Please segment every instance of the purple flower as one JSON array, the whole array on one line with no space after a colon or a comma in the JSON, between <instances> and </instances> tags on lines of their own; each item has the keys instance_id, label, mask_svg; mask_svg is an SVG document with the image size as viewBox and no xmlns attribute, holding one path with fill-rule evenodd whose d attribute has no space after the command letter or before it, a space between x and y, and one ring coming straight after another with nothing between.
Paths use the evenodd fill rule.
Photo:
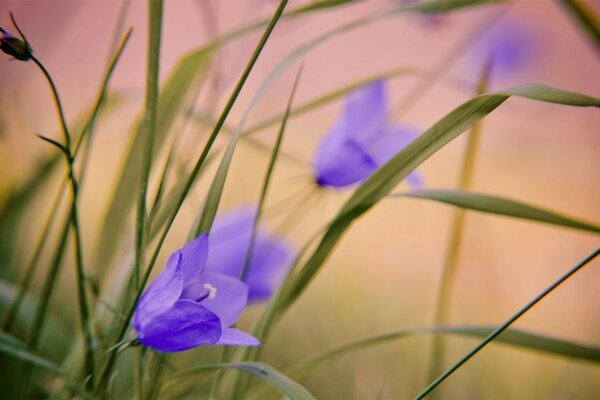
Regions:
<instances>
[{"instance_id":1,"label":"purple flower","mask_svg":"<svg viewBox=\"0 0 600 400\"><path fill-rule=\"evenodd\" d=\"M255 346L260 345L257 339L246 333L230 327L238 320L246 305L248 297L248 286L238 279L205 268L208 251L208 235L203 234L182 248L176 251L169 257L165 270L159 274L142 295L136 307L133 325L138 335L138 340L145 346L161 352L175 352L185 350L202 345L224 345Z\"/></svg>"},{"instance_id":2,"label":"purple flower","mask_svg":"<svg viewBox=\"0 0 600 400\"><path fill-rule=\"evenodd\" d=\"M220 273L241 279L252 232L256 209L250 206L243 206L218 217L211 230L209 241L210 242L206 270ZM248 303L254 303L267 301L280 284L291 266L292 254L289 244L282 239L270 235L263 229L259 227L256 234L254 245L245 281L249 286Z\"/></svg>"},{"instance_id":3,"label":"purple flower","mask_svg":"<svg viewBox=\"0 0 600 400\"><path fill-rule=\"evenodd\" d=\"M316 183L320 186L343 187L359 182L370 175L418 136L417 131L413 128L403 125L390 126L388 105L385 95L384 82L379 80L354 91L347 96L344 113L322 140L317 150L313 163L313 169ZM407 177L407 183L412 186L419 186L423 183L421 177L418 173L414 172Z\"/></svg>"},{"instance_id":4,"label":"purple flower","mask_svg":"<svg viewBox=\"0 0 600 400\"><path fill-rule=\"evenodd\" d=\"M479 64L477 67L480 68L481 63L485 63L489 61L492 63L492 72L495 77L505 78L522 70L535 59L535 55L537 46L536 42L535 33L529 25L526 27L513 21L507 21L495 27L479 41L475 47L475 55Z\"/></svg>"}]
</instances>

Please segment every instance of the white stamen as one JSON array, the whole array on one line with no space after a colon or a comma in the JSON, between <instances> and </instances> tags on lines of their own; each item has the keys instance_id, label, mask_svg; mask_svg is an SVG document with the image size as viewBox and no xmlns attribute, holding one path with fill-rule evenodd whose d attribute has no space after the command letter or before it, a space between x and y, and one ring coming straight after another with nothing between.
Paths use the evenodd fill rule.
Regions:
<instances>
[{"instance_id":1,"label":"white stamen","mask_svg":"<svg viewBox=\"0 0 600 400\"><path fill-rule=\"evenodd\" d=\"M209 283L205 283L202 287L208 291L208 300L212 300L216 297L217 293L217 288L216 288Z\"/></svg>"}]
</instances>

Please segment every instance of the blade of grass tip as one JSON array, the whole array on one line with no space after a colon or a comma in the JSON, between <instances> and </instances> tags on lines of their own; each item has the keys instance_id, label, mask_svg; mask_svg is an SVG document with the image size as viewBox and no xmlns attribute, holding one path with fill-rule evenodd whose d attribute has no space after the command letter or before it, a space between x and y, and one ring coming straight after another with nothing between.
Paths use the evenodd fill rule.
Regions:
<instances>
[{"instance_id":1,"label":"blade of grass tip","mask_svg":"<svg viewBox=\"0 0 600 400\"><path fill-rule=\"evenodd\" d=\"M449 240L441 272L434 312L434 326L446 325L453 295L454 282L462 245L465 220L465 210L457 208L454 212L449 232ZM478 122L467 134L467 141L461 166L458 187L463 190L468 190L472 184L476 161L480 140L483 122ZM433 336L429 369L425 382L430 382L441 373L444 360L445 342L442 336ZM481 73L476 90L476 95L486 93L493 65L492 60L488 60Z\"/></svg>"},{"instance_id":2,"label":"blade of grass tip","mask_svg":"<svg viewBox=\"0 0 600 400\"><path fill-rule=\"evenodd\" d=\"M157 113L159 90L158 76L159 72L162 27L163 5L163 0L148 0L148 38L146 84L146 93L144 119L144 144L142 158L141 176L139 189L136 225L136 252L134 268L133 289L137 291L140 284L141 269L144 262L144 255L146 244L146 201L149 177L152 163L154 140L156 133Z\"/></svg>"},{"instance_id":3,"label":"blade of grass tip","mask_svg":"<svg viewBox=\"0 0 600 400\"><path fill-rule=\"evenodd\" d=\"M597 51L600 50L600 22L597 15L591 7L582 0L560 0L559 2L567 12L575 21L595 46Z\"/></svg>"},{"instance_id":4,"label":"blade of grass tip","mask_svg":"<svg viewBox=\"0 0 600 400\"><path fill-rule=\"evenodd\" d=\"M65 192L64 190L60 190L57 194L45 223L31 259L26 269L25 274L19 287L18 292L15 298L8 309L3 327L3 331L10 332L23 300L30 287L37 270L42 252L49 236L53 224L58 215L59 208L64 196Z\"/></svg>"},{"instance_id":5,"label":"blade of grass tip","mask_svg":"<svg viewBox=\"0 0 600 400\"><path fill-rule=\"evenodd\" d=\"M547 288L526 305L492 333L483 341L461 359L427 387L420 393L416 397L417 400L423 399L437 387L441 383L468 361L488 344L501 334L512 324L550 293L577 272L589 263L600 254L600 248L599 248Z\"/></svg>"},{"instance_id":6,"label":"blade of grass tip","mask_svg":"<svg viewBox=\"0 0 600 400\"><path fill-rule=\"evenodd\" d=\"M345 232L355 220L364 214L383 198L412 171L433 154L492 112L511 96L516 96L545 102L584 107L600 107L600 99L539 84L527 84L504 91L491 93L478 96L467 101L446 115L381 167L358 187L329 225L320 242L296 275L285 280L261 316L253 332L254 336L263 341L279 320L302 293L319 271ZM254 359L260 352L255 349L242 349L238 350L237 359Z\"/></svg>"},{"instance_id":7,"label":"blade of grass tip","mask_svg":"<svg viewBox=\"0 0 600 400\"><path fill-rule=\"evenodd\" d=\"M287 3L287 0L282 0L279 5L248 63L222 112L220 117L209 137L206 144L195 165L180 197L172 213L167 222L159 239L155 250L145 272L139 289L136 295L135 300L127 313L127 318L122 325L115 343L120 341L124 338L135 309L135 305L142 293L143 289L149 278L163 243L174 220L205 160L218 134L234 104L258 58L266 44L275 26L279 20ZM104 365L94 392L98 393L106 383L112 369L117 354L116 351L112 351L109 356Z\"/></svg>"},{"instance_id":8,"label":"blade of grass tip","mask_svg":"<svg viewBox=\"0 0 600 400\"><path fill-rule=\"evenodd\" d=\"M445 190L419 190L402 193L395 193L390 196L426 199L435 201L471 210L517 218L581 230L587 232L600 233L600 227L596 224L585 221L579 220L569 216L505 198L479 193L456 190Z\"/></svg>"}]
</instances>

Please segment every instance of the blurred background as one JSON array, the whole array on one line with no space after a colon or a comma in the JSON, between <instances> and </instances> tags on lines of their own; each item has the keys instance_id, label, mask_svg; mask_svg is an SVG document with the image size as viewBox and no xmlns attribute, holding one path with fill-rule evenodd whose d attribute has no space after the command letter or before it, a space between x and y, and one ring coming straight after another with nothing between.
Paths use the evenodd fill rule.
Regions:
<instances>
[{"instance_id":1,"label":"blurred background","mask_svg":"<svg viewBox=\"0 0 600 400\"><path fill-rule=\"evenodd\" d=\"M600 54L558 2L523 0L442 15L404 14L382 19L331 38L306 56L295 104L300 104L360 79L403 66L415 71L386 82L394 120L424 130L475 93L475 85L490 56L495 57L489 86L495 90L533 81L600 97ZM451 207L416 199L388 198L355 223L315 281L285 317L265 349L265 361L284 371L286 367L311 355L352 340L409 327L431 325L453 211ZM0 1L0 25L11 30L8 10L12 11L38 56L46 65L59 88L69 121L77 121L92 105L108 59L119 15L135 31L110 85L120 103L104 112L98 123L80 203L86 259L91 257L131 136L131 130L144 102L146 50L146 1L111 1ZM596 109L573 108L513 98L484 120L481 145L476 163L472 190L516 199L600 224L600 114ZM498 324L502 322L599 245L597 236L558 227L468 212L449 318L453 324ZM484 350L444 384L443 395L449 398L600 398L600 366L497 344ZM270 229L290 237L298 249L343 203L353 189L316 191L311 179L311 159L317 144L342 112L342 99L290 120L267 204L266 223ZM0 56L0 201L6 200L53 150L34 134L59 137L59 127L47 84L33 66ZM424 334L349 355L317 368L303 383L319 398L404 398L413 396L425 387L431 338ZM237 1L180 0L166 2L160 75L165 79L184 53L238 27L273 14L278 2L265 0ZM519 328L600 347L600 263L593 263L517 322ZM308 40L352 20L399 5L399 0L369 0L280 22L226 123L234 128L258 87L282 58ZM217 57L196 102L190 102L190 111L218 116L261 33L259 29L227 44ZM257 200L270 152L241 141L224 194L221 210ZM61 179L63 171L57 168L26 214L15 239L15 259L29 259ZM456 188L466 139L460 137L420 166L427 188ZM209 168L183 207L164 248L164 257L181 245L206 192L214 168ZM249 127L284 111L297 68L293 68L277 82L250 114ZM65 268L52 307L61 310L57 318L65 330L78 325L71 268ZM185 131L176 161L183 164L195 159L206 136L206 126L194 119L189 123L182 117L176 128ZM475 344L474 340L451 338L445 360L448 367ZM278 126L255 133L255 138L271 148ZM250 326L262 310L260 306L247 311L241 326ZM127 241L119 245L124 256L133 246L133 217ZM182 364L194 359L197 349L178 356ZM3 277L14 280L24 272L3 270ZM600 14L600 1L586 2ZM229 136L222 136L217 147L222 148ZM290 8L306 3L291 0Z\"/></svg>"}]
</instances>

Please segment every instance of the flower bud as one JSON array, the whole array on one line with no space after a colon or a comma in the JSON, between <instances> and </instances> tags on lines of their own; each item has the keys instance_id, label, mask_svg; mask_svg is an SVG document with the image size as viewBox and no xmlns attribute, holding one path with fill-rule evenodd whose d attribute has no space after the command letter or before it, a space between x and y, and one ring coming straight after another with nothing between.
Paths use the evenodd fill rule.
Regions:
<instances>
[{"instance_id":1,"label":"flower bud","mask_svg":"<svg viewBox=\"0 0 600 400\"><path fill-rule=\"evenodd\" d=\"M32 56L32 50L27 42L18 38L14 36L10 33L0 28L0 50L7 54L12 56L16 59L22 61L28 61Z\"/></svg>"}]
</instances>

